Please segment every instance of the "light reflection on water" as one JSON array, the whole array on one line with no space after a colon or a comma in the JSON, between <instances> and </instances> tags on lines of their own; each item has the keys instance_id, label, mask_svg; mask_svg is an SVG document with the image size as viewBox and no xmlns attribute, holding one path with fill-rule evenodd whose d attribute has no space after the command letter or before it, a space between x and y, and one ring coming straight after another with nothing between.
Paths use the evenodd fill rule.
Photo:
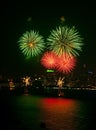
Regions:
<instances>
[{"instance_id":1,"label":"light reflection on water","mask_svg":"<svg viewBox=\"0 0 96 130\"><path fill-rule=\"evenodd\" d=\"M79 127L80 129L80 124L79 120L81 115L78 115L79 111L79 109L83 109L81 108L79 108L80 102L76 100L71 99L57 98L44 98L46 99L42 99L41 104L42 104L40 108L41 108L42 112L42 116L43 114L42 118L46 123L48 125L47 127L51 130L57 130L61 129L68 130L78 130Z\"/></svg>"},{"instance_id":2,"label":"light reflection on water","mask_svg":"<svg viewBox=\"0 0 96 130\"><path fill-rule=\"evenodd\" d=\"M93 103L95 102L88 101L84 101L80 100L63 98L57 97L58 98L45 97L41 97L29 95L24 95L20 96L15 96L10 98L12 99L9 99L6 106L4 106L4 109L3 109L6 114L3 120L7 123L7 125L10 130L14 128L20 130L18 129L39 130L40 128L40 124L42 121L45 122L46 126L48 130L85 130L90 129L88 130L93 130L92 125L94 125L95 120L96 118L94 110L95 110L94 104ZM4 117L2 116L1 116L2 118Z\"/></svg>"}]
</instances>

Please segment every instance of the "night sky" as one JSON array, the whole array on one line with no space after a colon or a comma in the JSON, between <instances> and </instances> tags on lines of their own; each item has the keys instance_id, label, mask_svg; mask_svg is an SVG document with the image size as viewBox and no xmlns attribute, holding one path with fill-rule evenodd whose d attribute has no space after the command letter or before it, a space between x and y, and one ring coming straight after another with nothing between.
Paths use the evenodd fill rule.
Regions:
<instances>
[{"instance_id":1,"label":"night sky","mask_svg":"<svg viewBox=\"0 0 96 130\"><path fill-rule=\"evenodd\" d=\"M37 1L34 3L26 1L26 3L19 3L21 2L16 3L8 2L5 6L5 2L0 5L0 14L1 12L0 19L0 30L1 34L0 49L0 74L19 74L23 72L25 73L34 72L35 70L39 71L43 68L39 64L38 59L32 59L32 61L26 61L22 55L19 49L18 44L17 42L19 38L23 33L32 29L37 30L42 35L46 38L50 33L50 31L60 24L60 17L64 16L66 24L71 26L75 25L80 34L84 39L83 41L84 43L83 50L78 58L82 64L95 65L96 65L96 57L95 59L96 53L96 11L94 3L89 3L83 2L79 3L73 3L67 2L66 4L63 0L63 4L62 2L52 3L49 0L49 3L45 1L45 4L44 2L38 3Z\"/></svg>"}]
</instances>

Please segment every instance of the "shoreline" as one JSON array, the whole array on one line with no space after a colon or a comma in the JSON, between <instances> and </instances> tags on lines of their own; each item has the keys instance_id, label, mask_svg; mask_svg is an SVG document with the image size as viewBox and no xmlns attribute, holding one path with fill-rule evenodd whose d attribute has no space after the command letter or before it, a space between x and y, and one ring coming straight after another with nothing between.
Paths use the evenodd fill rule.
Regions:
<instances>
[{"instance_id":1,"label":"shoreline","mask_svg":"<svg viewBox=\"0 0 96 130\"><path fill-rule=\"evenodd\" d=\"M54 88L56 89L49 87L51 88L38 88L28 87L30 88L18 87L13 89L9 89L9 87L7 86L3 87L0 89L0 95L8 96L13 95L11 96L20 95L25 95L23 94L28 95L28 94L33 95L41 96L50 97L60 97L69 98L73 98L88 99L96 99L96 90L94 89L75 89L71 88L71 89L68 88L64 89L66 88L61 89L61 94L59 94L59 90L58 88Z\"/></svg>"}]
</instances>

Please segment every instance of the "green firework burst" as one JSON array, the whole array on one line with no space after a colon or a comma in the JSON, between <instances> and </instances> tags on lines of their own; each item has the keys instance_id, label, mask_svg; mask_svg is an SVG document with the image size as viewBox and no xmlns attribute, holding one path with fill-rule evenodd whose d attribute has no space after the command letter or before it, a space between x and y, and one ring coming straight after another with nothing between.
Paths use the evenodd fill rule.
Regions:
<instances>
[{"instance_id":1,"label":"green firework burst","mask_svg":"<svg viewBox=\"0 0 96 130\"><path fill-rule=\"evenodd\" d=\"M18 42L19 42L19 45L20 49L24 55L28 58L30 58L38 55L42 53L45 47L45 45L44 41L43 36L39 35L39 33L35 31L31 31L33 30L29 31L30 32L26 31L20 38Z\"/></svg>"},{"instance_id":2,"label":"green firework burst","mask_svg":"<svg viewBox=\"0 0 96 130\"><path fill-rule=\"evenodd\" d=\"M79 51L82 51L82 46L83 44L82 39L79 34L77 30L76 30L74 26L72 28L65 26L59 26L59 27L55 29L57 30L52 30L50 36L47 38L49 50L53 51L58 55L63 55L61 54L66 53L70 55L71 57L71 55L75 56L79 55Z\"/></svg>"}]
</instances>

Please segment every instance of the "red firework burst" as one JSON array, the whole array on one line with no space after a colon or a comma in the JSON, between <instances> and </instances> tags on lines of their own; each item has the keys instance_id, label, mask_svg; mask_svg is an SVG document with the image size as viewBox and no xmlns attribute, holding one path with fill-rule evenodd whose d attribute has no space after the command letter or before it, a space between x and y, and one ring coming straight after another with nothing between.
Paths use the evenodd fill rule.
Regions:
<instances>
[{"instance_id":1,"label":"red firework burst","mask_svg":"<svg viewBox=\"0 0 96 130\"><path fill-rule=\"evenodd\" d=\"M70 57L69 55L64 53L62 56L58 57L58 63L57 61L56 69L60 72L66 73L70 73L74 68L76 64L76 58L73 56Z\"/></svg>"},{"instance_id":2,"label":"red firework burst","mask_svg":"<svg viewBox=\"0 0 96 130\"><path fill-rule=\"evenodd\" d=\"M50 69L54 69L56 66L57 61L57 57L54 52L51 51L47 52L49 51L45 52L41 59L41 64L46 68Z\"/></svg>"}]
</instances>

